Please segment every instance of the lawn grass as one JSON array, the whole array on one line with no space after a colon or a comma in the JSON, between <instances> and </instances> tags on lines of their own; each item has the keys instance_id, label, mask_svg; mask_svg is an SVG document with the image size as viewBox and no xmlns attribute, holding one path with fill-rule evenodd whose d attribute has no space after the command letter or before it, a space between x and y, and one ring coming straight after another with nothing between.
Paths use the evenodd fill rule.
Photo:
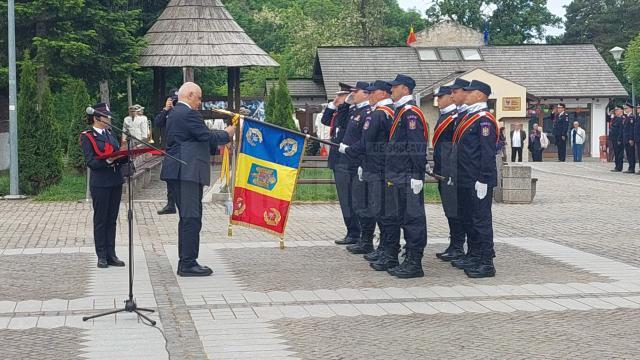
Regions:
<instances>
[{"instance_id":1,"label":"lawn grass","mask_svg":"<svg viewBox=\"0 0 640 360\"><path fill-rule=\"evenodd\" d=\"M10 187L9 176L9 172L7 171L0 171L0 197L5 196L9 194Z\"/></svg>"},{"instance_id":2,"label":"lawn grass","mask_svg":"<svg viewBox=\"0 0 640 360\"><path fill-rule=\"evenodd\" d=\"M61 179L58 183L47 188L34 197L35 201L51 202L56 201L78 201L85 198L86 186L86 176L78 174L75 170L65 170Z\"/></svg>"},{"instance_id":3,"label":"lawn grass","mask_svg":"<svg viewBox=\"0 0 640 360\"><path fill-rule=\"evenodd\" d=\"M337 201L337 192L334 184L326 185L319 185L305 184L296 186L296 191L294 195L294 201ZM330 169L302 169L300 173L300 178L307 179L330 179L334 176ZM427 183L424 187L425 202L430 203L440 203L440 196L437 188L437 184L433 183Z\"/></svg>"}]
</instances>

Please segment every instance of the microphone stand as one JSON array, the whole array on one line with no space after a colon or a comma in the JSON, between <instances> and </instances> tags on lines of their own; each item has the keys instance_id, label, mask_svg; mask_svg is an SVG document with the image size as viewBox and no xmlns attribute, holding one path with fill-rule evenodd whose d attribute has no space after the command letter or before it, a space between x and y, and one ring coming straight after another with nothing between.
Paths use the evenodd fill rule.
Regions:
<instances>
[{"instance_id":1,"label":"microphone stand","mask_svg":"<svg viewBox=\"0 0 640 360\"><path fill-rule=\"evenodd\" d=\"M135 313L140 317L149 322L154 327L157 322L149 318L145 315L141 313L142 311L151 313L155 310L138 307L133 294L133 278L134 274L133 247L133 204L132 183L131 178L133 174L129 170L129 175L127 179L128 210L127 214L128 226L129 267L129 291L128 298L125 302L124 308L122 308L90 316L86 316L82 318L83 321L123 312ZM127 152L128 164L130 170L133 165L133 159L131 153L132 148L131 143L133 139L153 149L158 151L165 156L177 161L184 165L188 164L187 163L146 142L131 135L129 132L108 123L100 119L101 114L95 113L93 118L109 126L122 134L127 135Z\"/></svg>"}]
</instances>

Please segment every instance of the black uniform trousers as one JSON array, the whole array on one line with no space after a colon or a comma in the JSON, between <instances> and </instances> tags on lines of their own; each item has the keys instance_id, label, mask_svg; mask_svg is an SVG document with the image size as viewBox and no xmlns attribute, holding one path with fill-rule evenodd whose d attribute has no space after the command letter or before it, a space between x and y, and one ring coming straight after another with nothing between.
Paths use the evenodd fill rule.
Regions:
<instances>
[{"instance_id":1,"label":"black uniform trousers","mask_svg":"<svg viewBox=\"0 0 640 360\"><path fill-rule=\"evenodd\" d=\"M624 146L625 146L625 150L629 166L629 170L631 171L635 171L636 155L636 149L635 142L633 146L627 141Z\"/></svg>"},{"instance_id":2,"label":"black uniform trousers","mask_svg":"<svg viewBox=\"0 0 640 360\"><path fill-rule=\"evenodd\" d=\"M364 181L359 181L356 174L356 182L354 186L354 204L362 230L362 237L365 239L372 239L375 231L376 223L379 223L384 203L384 181L382 176L378 174L371 174L369 173L364 175ZM381 234L381 239L380 244L382 244L382 229L380 226Z\"/></svg>"},{"instance_id":3,"label":"black uniform trousers","mask_svg":"<svg viewBox=\"0 0 640 360\"><path fill-rule=\"evenodd\" d=\"M347 236L353 238L360 238L361 234L361 228L354 205L354 184L359 183L357 172L352 171L344 164L336 164L334 170L334 178L339 202L342 214L343 220L347 229Z\"/></svg>"},{"instance_id":4,"label":"black uniform trousers","mask_svg":"<svg viewBox=\"0 0 640 360\"><path fill-rule=\"evenodd\" d=\"M383 244L385 249L393 253L397 253L400 248L400 230L402 229L406 243L405 247L407 251L418 252L422 254L427 243L427 228L424 204L424 195L423 191L415 195L408 183L395 183L387 182L385 188L384 202L385 204L380 224Z\"/></svg>"},{"instance_id":5,"label":"black uniform trousers","mask_svg":"<svg viewBox=\"0 0 640 360\"><path fill-rule=\"evenodd\" d=\"M489 187L486 195L484 199L478 199L476 190L474 188L458 187L459 210L461 221L467 235L468 245L470 255L485 258L491 258L495 257L493 237L492 215L491 210L493 198L493 188Z\"/></svg>"},{"instance_id":6,"label":"black uniform trousers","mask_svg":"<svg viewBox=\"0 0 640 360\"><path fill-rule=\"evenodd\" d=\"M94 211L93 220L94 227L93 230L96 254L99 259L105 259L116 256L115 249L116 227L119 210L122 194L122 185L110 187L101 187L91 186L90 189Z\"/></svg>"},{"instance_id":7,"label":"black uniform trousers","mask_svg":"<svg viewBox=\"0 0 640 360\"><path fill-rule=\"evenodd\" d=\"M440 182L438 184L438 188L449 227L450 243L449 247L447 248L447 252L451 250L458 250L463 251L466 238L466 234L459 215L457 200L457 191L452 185L450 189L443 187L449 186ZM455 214L451 214L450 208L455 208Z\"/></svg>"},{"instance_id":8,"label":"black uniform trousers","mask_svg":"<svg viewBox=\"0 0 640 360\"><path fill-rule=\"evenodd\" d=\"M617 141L613 140L611 143L611 149L612 147L614 153L615 169L619 171L622 171L623 167L624 157L624 144L620 143L619 145Z\"/></svg>"},{"instance_id":9,"label":"black uniform trousers","mask_svg":"<svg viewBox=\"0 0 640 360\"><path fill-rule=\"evenodd\" d=\"M179 268L188 268L196 265L199 253L200 233L202 225L202 208L203 185L194 182L186 181L170 180L168 183L175 200L179 215L178 236Z\"/></svg>"},{"instance_id":10,"label":"black uniform trousers","mask_svg":"<svg viewBox=\"0 0 640 360\"><path fill-rule=\"evenodd\" d=\"M558 160L563 161L567 160L566 159L566 136L563 140L561 135L556 135L555 138L558 154Z\"/></svg>"}]
</instances>

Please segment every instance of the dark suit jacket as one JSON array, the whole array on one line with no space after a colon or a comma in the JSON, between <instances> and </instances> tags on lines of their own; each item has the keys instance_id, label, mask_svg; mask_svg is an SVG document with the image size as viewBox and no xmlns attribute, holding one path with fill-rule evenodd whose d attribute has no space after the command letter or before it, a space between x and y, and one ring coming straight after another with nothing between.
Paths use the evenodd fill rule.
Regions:
<instances>
[{"instance_id":1,"label":"dark suit jacket","mask_svg":"<svg viewBox=\"0 0 640 360\"><path fill-rule=\"evenodd\" d=\"M521 144L524 149L524 145L527 138L526 131L522 130L520 130ZM511 131L510 132L510 139L508 140L512 141L513 137L514 130L513 130Z\"/></svg>"},{"instance_id":2,"label":"dark suit jacket","mask_svg":"<svg viewBox=\"0 0 640 360\"><path fill-rule=\"evenodd\" d=\"M183 103L177 103L167 118L166 127L167 144L165 152L188 163L185 165L165 156L161 172L161 179L165 181L177 180L193 182L203 185L209 185L211 173L210 164L210 148L214 145L223 145L230 141L228 134L221 130L210 131L205 124L199 112L191 109Z\"/></svg>"}]
</instances>

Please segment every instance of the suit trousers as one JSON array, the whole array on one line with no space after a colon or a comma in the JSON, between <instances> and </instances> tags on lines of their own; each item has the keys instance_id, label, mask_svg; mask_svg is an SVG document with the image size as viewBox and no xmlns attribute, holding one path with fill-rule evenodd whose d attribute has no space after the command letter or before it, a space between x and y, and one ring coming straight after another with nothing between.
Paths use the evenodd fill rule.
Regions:
<instances>
[{"instance_id":1,"label":"suit trousers","mask_svg":"<svg viewBox=\"0 0 640 360\"><path fill-rule=\"evenodd\" d=\"M356 178L356 183L354 186L356 197L353 199L356 204L356 209L362 230L362 237L365 239L372 239L375 231L376 223L379 223L380 218L384 203L384 180L380 174L365 174L365 179L361 182ZM382 240L382 228L380 228L381 235Z\"/></svg>"},{"instance_id":2,"label":"suit trousers","mask_svg":"<svg viewBox=\"0 0 640 360\"><path fill-rule=\"evenodd\" d=\"M472 188L459 187L458 189L461 220L467 236L469 252L472 256L477 256L487 258L491 258L495 257L491 208L493 199L493 187L488 187L487 194L483 199L478 199L476 190Z\"/></svg>"},{"instance_id":3,"label":"suit trousers","mask_svg":"<svg viewBox=\"0 0 640 360\"><path fill-rule=\"evenodd\" d=\"M346 165L341 164L337 164L333 170L337 193L343 219L345 225L347 230L347 236L353 238L360 238L361 234L361 229L354 205L354 185L358 180L357 173L349 170Z\"/></svg>"},{"instance_id":4,"label":"suit trousers","mask_svg":"<svg viewBox=\"0 0 640 360\"><path fill-rule=\"evenodd\" d=\"M384 206L381 224L381 240L384 244L385 250L395 253L400 250L400 231L402 228L406 244L407 251L413 251L422 254L427 243L427 227L424 203L424 191L414 194L408 183L393 183L387 182L385 189L385 206Z\"/></svg>"},{"instance_id":5,"label":"suit trousers","mask_svg":"<svg viewBox=\"0 0 640 360\"><path fill-rule=\"evenodd\" d=\"M624 159L624 144L616 142L615 140L611 142L611 143L614 155L615 166L615 170L622 171L623 167Z\"/></svg>"},{"instance_id":6,"label":"suit trousers","mask_svg":"<svg viewBox=\"0 0 640 360\"><path fill-rule=\"evenodd\" d=\"M558 160L561 161L565 161L566 159L566 136L563 140L561 135L556 135L555 138L557 147L558 155Z\"/></svg>"},{"instance_id":7,"label":"suit trousers","mask_svg":"<svg viewBox=\"0 0 640 360\"><path fill-rule=\"evenodd\" d=\"M522 154L523 148L521 147L511 147L511 162L516 162L516 154L517 156L517 160L518 162L522 162L523 152Z\"/></svg>"},{"instance_id":8,"label":"suit trousers","mask_svg":"<svg viewBox=\"0 0 640 360\"><path fill-rule=\"evenodd\" d=\"M627 142L626 144L625 142L625 150L629 166L628 170L633 171L635 171L636 156L636 152L635 148L636 148L635 144L633 145L632 145Z\"/></svg>"},{"instance_id":9,"label":"suit trousers","mask_svg":"<svg viewBox=\"0 0 640 360\"><path fill-rule=\"evenodd\" d=\"M93 228L95 248L96 254L99 259L105 259L116 256L115 249L115 243L117 222L122 194L122 185L111 187L90 187L93 207L94 211L93 220Z\"/></svg>"},{"instance_id":10,"label":"suit trousers","mask_svg":"<svg viewBox=\"0 0 640 360\"><path fill-rule=\"evenodd\" d=\"M175 200L179 215L178 236L179 268L188 268L197 265L197 260L199 253L200 233L202 225L202 207L203 185L193 182L186 181L170 180L168 183Z\"/></svg>"}]
</instances>

